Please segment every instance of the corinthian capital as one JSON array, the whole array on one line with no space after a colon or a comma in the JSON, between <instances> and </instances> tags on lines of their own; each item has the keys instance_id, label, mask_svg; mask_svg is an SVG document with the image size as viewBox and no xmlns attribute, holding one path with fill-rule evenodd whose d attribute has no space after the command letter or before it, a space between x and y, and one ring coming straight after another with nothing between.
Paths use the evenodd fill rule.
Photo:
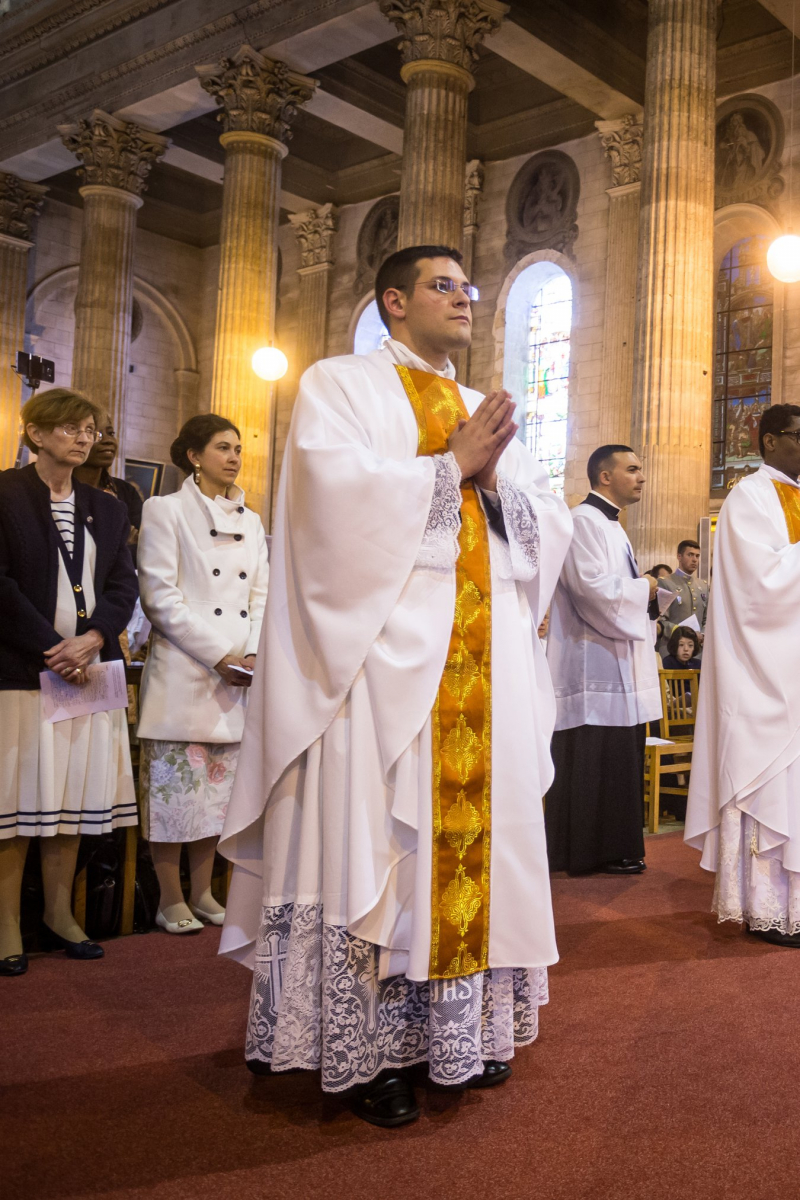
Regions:
<instances>
[{"instance_id":1,"label":"corinthian capital","mask_svg":"<svg viewBox=\"0 0 800 1200\"><path fill-rule=\"evenodd\" d=\"M23 180L12 174L0 172L0 233L9 236L29 241L32 235L33 220L40 210L48 188Z\"/></svg>"},{"instance_id":2,"label":"corinthian capital","mask_svg":"<svg viewBox=\"0 0 800 1200\"><path fill-rule=\"evenodd\" d=\"M613 186L640 182L642 150L642 115L627 114L621 118L614 120L597 121L595 124L607 156L611 162Z\"/></svg>"},{"instance_id":3,"label":"corinthian capital","mask_svg":"<svg viewBox=\"0 0 800 1200\"><path fill-rule=\"evenodd\" d=\"M337 211L330 202L318 208L299 213L289 215L289 220L293 227L300 249L303 269L323 265L334 265L333 238L337 225Z\"/></svg>"},{"instance_id":4,"label":"corinthian capital","mask_svg":"<svg viewBox=\"0 0 800 1200\"><path fill-rule=\"evenodd\" d=\"M196 68L202 87L222 106L217 118L223 123L225 132L250 132L266 135L286 143L292 137L289 127L299 105L310 99L317 85L315 80L293 71L284 63L271 60L249 46L243 45L233 57L223 59L220 63Z\"/></svg>"},{"instance_id":5,"label":"corinthian capital","mask_svg":"<svg viewBox=\"0 0 800 1200\"><path fill-rule=\"evenodd\" d=\"M58 126L58 130L65 146L80 159L82 166L80 170L87 184L115 187L139 197L145 189L147 177L155 161L164 154L169 145L169 140L134 123L122 120L96 108L89 117L74 124Z\"/></svg>"},{"instance_id":6,"label":"corinthian capital","mask_svg":"<svg viewBox=\"0 0 800 1200\"><path fill-rule=\"evenodd\" d=\"M404 63L422 60L441 60L470 71L477 59L477 48L486 36L496 31L509 8L498 0L379 0L380 9L384 16L397 26L402 36L399 45Z\"/></svg>"}]
</instances>

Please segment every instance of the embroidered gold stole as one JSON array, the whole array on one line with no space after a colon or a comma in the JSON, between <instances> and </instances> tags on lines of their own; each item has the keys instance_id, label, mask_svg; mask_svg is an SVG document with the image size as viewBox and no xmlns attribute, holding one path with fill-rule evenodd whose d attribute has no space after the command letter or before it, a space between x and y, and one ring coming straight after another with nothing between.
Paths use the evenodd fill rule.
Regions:
<instances>
[{"instance_id":1,"label":"embroidered gold stole","mask_svg":"<svg viewBox=\"0 0 800 1200\"><path fill-rule=\"evenodd\" d=\"M790 544L796 544L800 539L800 490L788 484L776 480L772 480L779 497L786 521Z\"/></svg>"},{"instance_id":2,"label":"embroidered gold stole","mask_svg":"<svg viewBox=\"0 0 800 1200\"><path fill-rule=\"evenodd\" d=\"M491 781L491 580L487 522L474 484L465 481L461 487L461 526L456 573L456 602L448 656L432 715L433 761L433 833L430 978L449 978L479 972L488 968L490 877ZM418 424L418 455L446 454L449 437L459 422L469 417L456 383L428 372L397 367Z\"/></svg>"}]
</instances>

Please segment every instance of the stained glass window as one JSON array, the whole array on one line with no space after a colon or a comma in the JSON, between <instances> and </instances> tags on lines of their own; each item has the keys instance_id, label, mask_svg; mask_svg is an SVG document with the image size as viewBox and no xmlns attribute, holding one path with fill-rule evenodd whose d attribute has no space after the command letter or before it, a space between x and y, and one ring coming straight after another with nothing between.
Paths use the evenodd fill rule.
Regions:
<instances>
[{"instance_id":1,"label":"stained glass window","mask_svg":"<svg viewBox=\"0 0 800 1200\"><path fill-rule=\"evenodd\" d=\"M572 292L569 276L560 271L541 287L534 297L530 309L528 347L527 401L525 419L525 438L528 448L549 473L552 489L558 495L563 496L566 457Z\"/></svg>"},{"instance_id":2,"label":"stained glass window","mask_svg":"<svg viewBox=\"0 0 800 1200\"><path fill-rule=\"evenodd\" d=\"M715 366L712 432L712 495L723 497L739 480L756 469L760 462L758 447L758 427L761 414L771 404L773 322L773 283L766 266L767 237L759 236L743 239L734 245L723 261L717 280Z\"/></svg>"},{"instance_id":3,"label":"stained glass window","mask_svg":"<svg viewBox=\"0 0 800 1200\"><path fill-rule=\"evenodd\" d=\"M373 299L365 308L360 316L355 330L353 352L357 354L367 354L382 347L389 334L381 318L376 301Z\"/></svg>"}]
</instances>

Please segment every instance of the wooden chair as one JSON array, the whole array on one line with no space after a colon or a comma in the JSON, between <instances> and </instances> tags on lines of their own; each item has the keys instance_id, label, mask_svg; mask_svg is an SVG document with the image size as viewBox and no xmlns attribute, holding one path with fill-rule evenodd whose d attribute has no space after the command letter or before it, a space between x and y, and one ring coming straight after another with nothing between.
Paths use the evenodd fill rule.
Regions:
<instances>
[{"instance_id":1,"label":"wooden chair","mask_svg":"<svg viewBox=\"0 0 800 1200\"><path fill-rule=\"evenodd\" d=\"M661 744L656 744L656 739L647 738L645 753L645 817L649 833L658 832L661 794L688 796L688 784L663 786L662 780L665 776L688 775L690 771L699 686L699 672L695 670L659 670L659 677L662 693Z\"/></svg>"}]
</instances>

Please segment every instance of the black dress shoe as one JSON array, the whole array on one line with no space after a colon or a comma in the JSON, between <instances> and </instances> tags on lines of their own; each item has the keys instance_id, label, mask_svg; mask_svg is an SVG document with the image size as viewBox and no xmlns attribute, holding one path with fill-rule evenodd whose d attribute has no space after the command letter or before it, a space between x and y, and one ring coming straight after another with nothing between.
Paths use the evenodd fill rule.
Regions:
<instances>
[{"instance_id":1,"label":"black dress shoe","mask_svg":"<svg viewBox=\"0 0 800 1200\"><path fill-rule=\"evenodd\" d=\"M92 960L102 958L105 950L99 944L88 939L78 942L72 942L60 936L42 921L40 933L40 938L44 951L51 951L64 950L67 957L82 960Z\"/></svg>"},{"instance_id":2,"label":"black dress shoe","mask_svg":"<svg viewBox=\"0 0 800 1200\"><path fill-rule=\"evenodd\" d=\"M360 1118L375 1125L388 1128L398 1127L415 1121L421 1113L416 1101L414 1091L407 1077L395 1069L387 1069L379 1074L352 1103L352 1111Z\"/></svg>"},{"instance_id":3,"label":"black dress shoe","mask_svg":"<svg viewBox=\"0 0 800 1200\"><path fill-rule=\"evenodd\" d=\"M23 975L27 972L29 963L28 956L24 953L13 955L0 959L0 976L10 977Z\"/></svg>"},{"instance_id":4,"label":"black dress shoe","mask_svg":"<svg viewBox=\"0 0 800 1200\"><path fill-rule=\"evenodd\" d=\"M780 931L772 929L766 930L755 930L747 926L747 932L754 936L772 944L789 948L800 948L800 933L791 935L782 933Z\"/></svg>"},{"instance_id":5,"label":"black dress shoe","mask_svg":"<svg viewBox=\"0 0 800 1200\"><path fill-rule=\"evenodd\" d=\"M499 1085L507 1081L512 1073L512 1069L508 1063L495 1060L487 1060L484 1064L484 1070L482 1074L469 1079L466 1086L470 1088L485 1088Z\"/></svg>"},{"instance_id":6,"label":"black dress shoe","mask_svg":"<svg viewBox=\"0 0 800 1200\"><path fill-rule=\"evenodd\" d=\"M642 873L646 869L646 865L643 860L637 860L623 859L618 861L605 864L601 869L601 873L630 875Z\"/></svg>"},{"instance_id":7,"label":"black dress shoe","mask_svg":"<svg viewBox=\"0 0 800 1200\"><path fill-rule=\"evenodd\" d=\"M273 1072L270 1064L256 1059L246 1059L245 1062L248 1071L258 1076L271 1075Z\"/></svg>"}]
</instances>

